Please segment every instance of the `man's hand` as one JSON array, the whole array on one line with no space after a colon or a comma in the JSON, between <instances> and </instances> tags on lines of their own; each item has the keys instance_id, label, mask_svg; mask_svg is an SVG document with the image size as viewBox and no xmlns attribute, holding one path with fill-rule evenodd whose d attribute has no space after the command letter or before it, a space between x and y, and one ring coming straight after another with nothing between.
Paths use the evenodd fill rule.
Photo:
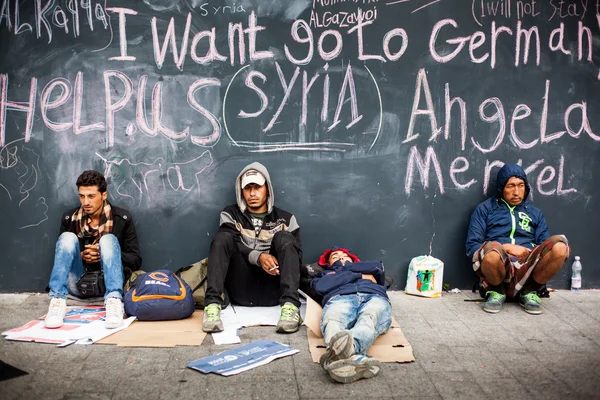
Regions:
<instances>
[{"instance_id":1,"label":"man's hand","mask_svg":"<svg viewBox=\"0 0 600 400\"><path fill-rule=\"evenodd\" d=\"M267 274L275 276L280 274L277 259L273 255L266 253L262 253L259 258L259 262L262 268Z\"/></svg>"},{"instance_id":2,"label":"man's hand","mask_svg":"<svg viewBox=\"0 0 600 400\"><path fill-rule=\"evenodd\" d=\"M375 283L377 283L377 282L373 275L369 274L362 274L362 279L363 279L369 280Z\"/></svg>"},{"instance_id":3,"label":"man's hand","mask_svg":"<svg viewBox=\"0 0 600 400\"><path fill-rule=\"evenodd\" d=\"M85 245L85 250L81 253L81 257L84 262L90 264L98 262L100 262L100 249L98 244L94 244L96 245Z\"/></svg>"},{"instance_id":4,"label":"man's hand","mask_svg":"<svg viewBox=\"0 0 600 400\"><path fill-rule=\"evenodd\" d=\"M516 257L520 260L524 260L528 257L531 252L531 250L525 247L519 245L509 244L503 244L503 248L508 254Z\"/></svg>"}]
</instances>

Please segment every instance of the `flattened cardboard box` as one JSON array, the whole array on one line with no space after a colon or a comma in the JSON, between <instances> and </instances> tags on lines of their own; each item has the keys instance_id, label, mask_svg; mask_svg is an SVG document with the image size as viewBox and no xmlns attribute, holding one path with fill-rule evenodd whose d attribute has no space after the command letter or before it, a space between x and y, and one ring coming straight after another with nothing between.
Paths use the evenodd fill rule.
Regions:
<instances>
[{"instance_id":1,"label":"flattened cardboard box","mask_svg":"<svg viewBox=\"0 0 600 400\"><path fill-rule=\"evenodd\" d=\"M182 320L162 321L135 321L126 329L116 333L101 340L95 343L104 344L112 344L122 347L174 347L179 345L184 346L200 346L206 335L202 330L203 310L198 310L190 317Z\"/></svg>"},{"instance_id":2,"label":"flattened cardboard box","mask_svg":"<svg viewBox=\"0 0 600 400\"><path fill-rule=\"evenodd\" d=\"M400 363L411 362L415 360L411 346L405 337L398 323L392 317L392 324L388 332L378 337L366 353L382 362L396 362ZM320 329L320 321L322 313L322 309L320 305L307 296L307 308L305 321L304 323L307 327L307 333L310 351L313 362L318 363L321 356L325 351L326 347Z\"/></svg>"}]
</instances>

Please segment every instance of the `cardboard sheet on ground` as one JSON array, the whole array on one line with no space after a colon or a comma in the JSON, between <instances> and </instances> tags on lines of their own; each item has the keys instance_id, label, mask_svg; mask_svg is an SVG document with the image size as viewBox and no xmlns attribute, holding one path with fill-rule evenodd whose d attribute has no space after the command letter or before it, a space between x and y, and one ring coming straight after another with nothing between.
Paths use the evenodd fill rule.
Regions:
<instances>
[{"instance_id":1,"label":"cardboard sheet on ground","mask_svg":"<svg viewBox=\"0 0 600 400\"><path fill-rule=\"evenodd\" d=\"M392 324L388 332L377 338L367 352L369 356L373 357L382 362L397 362L401 363L414 361L415 359L412 351L412 347L406 339L398 323L392 317ZM307 308L305 321L304 323L307 327L307 333L310 353L313 361L318 363L321 356L325 351L326 347L321 332L320 325L320 321L322 313L322 307L308 296L307 298Z\"/></svg>"},{"instance_id":2,"label":"cardboard sheet on ground","mask_svg":"<svg viewBox=\"0 0 600 400\"><path fill-rule=\"evenodd\" d=\"M43 343L52 343L63 347L72 343L85 344L91 344L101 339L126 328L135 318L133 317L126 320L123 327L112 329L106 329L104 325L104 320L106 313L104 307L91 306L89 307L67 307L67 311L64 319L64 323L62 327L54 329L48 329L44 327L43 319L31 321L23 326L2 333L7 340L24 341L29 341Z\"/></svg>"},{"instance_id":3,"label":"cardboard sheet on ground","mask_svg":"<svg viewBox=\"0 0 600 400\"><path fill-rule=\"evenodd\" d=\"M178 345L185 346L200 346L206 335L202 330L203 310L198 310L190 317L182 320L162 321L136 321L127 329L96 342L100 344L111 344L123 347L174 347Z\"/></svg>"}]
</instances>

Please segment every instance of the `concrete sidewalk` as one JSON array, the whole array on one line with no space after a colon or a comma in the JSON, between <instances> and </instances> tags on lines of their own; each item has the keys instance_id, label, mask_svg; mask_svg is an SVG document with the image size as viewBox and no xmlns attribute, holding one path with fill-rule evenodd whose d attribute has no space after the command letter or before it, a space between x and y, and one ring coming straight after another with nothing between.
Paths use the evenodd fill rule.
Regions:
<instances>
[{"instance_id":1,"label":"concrete sidewalk","mask_svg":"<svg viewBox=\"0 0 600 400\"><path fill-rule=\"evenodd\" d=\"M61 349L52 345L14 342L0 339L0 360L26 371L29 375L0 382L0 399L144 399L338 399L404 399L587 399L600 398L600 291L585 291L577 293L559 290L543 301L544 313L538 316L527 315L516 303L505 304L503 311L495 315L482 312L480 303L464 301L478 296L470 292L446 294L440 299L426 299L406 295L402 292L390 292L395 317L412 345L416 361L409 364L384 364L382 373L375 378L344 385L332 382L319 365L311 362L305 328L292 335L277 335L272 327L245 328L239 332L243 343L261 339L278 340L301 351L297 354L231 377L205 375L187 368L186 362L219 352L232 346L215 346L209 334L200 347L177 347L172 349L122 348L107 345L71 346ZM0 327L2 331L19 326L44 314L49 303L45 295L16 295L0 294Z\"/></svg>"}]
</instances>

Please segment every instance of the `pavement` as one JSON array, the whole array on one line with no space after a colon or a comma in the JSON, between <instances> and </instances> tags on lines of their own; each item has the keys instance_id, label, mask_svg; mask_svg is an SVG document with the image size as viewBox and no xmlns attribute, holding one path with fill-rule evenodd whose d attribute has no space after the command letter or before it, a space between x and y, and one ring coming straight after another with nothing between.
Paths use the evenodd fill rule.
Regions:
<instances>
[{"instance_id":1,"label":"pavement","mask_svg":"<svg viewBox=\"0 0 600 400\"><path fill-rule=\"evenodd\" d=\"M507 303L499 314L489 314L482 311L480 302L464 301L479 297L470 291L444 295L437 299L414 297L399 291L390 292L394 315L412 346L416 362L403 364L384 364L379 376L349 384L334 383L319 366L311 361L305 327L295 334L283 335L275 333L273 327L244 328L239 332L243 344L259 339L277 340L298 349L299 353L231 377L203 374L186 367L187 362L222 351L233 346L215 346L209 334L201 346L166 348L120 348L109 345L71 346L59 349L53 345L16 342L0 339L0 360L30 373L24 376L0 382L0 399L144 399L287 399L524 399L600 399L600 290L586 290L578 293L556 291L542 301L544 311L542 315L529 315L516 303ZM46 314L48 302L45 294L0 294L0 331L6 331Z\"/></svg>"}]
</instances>

